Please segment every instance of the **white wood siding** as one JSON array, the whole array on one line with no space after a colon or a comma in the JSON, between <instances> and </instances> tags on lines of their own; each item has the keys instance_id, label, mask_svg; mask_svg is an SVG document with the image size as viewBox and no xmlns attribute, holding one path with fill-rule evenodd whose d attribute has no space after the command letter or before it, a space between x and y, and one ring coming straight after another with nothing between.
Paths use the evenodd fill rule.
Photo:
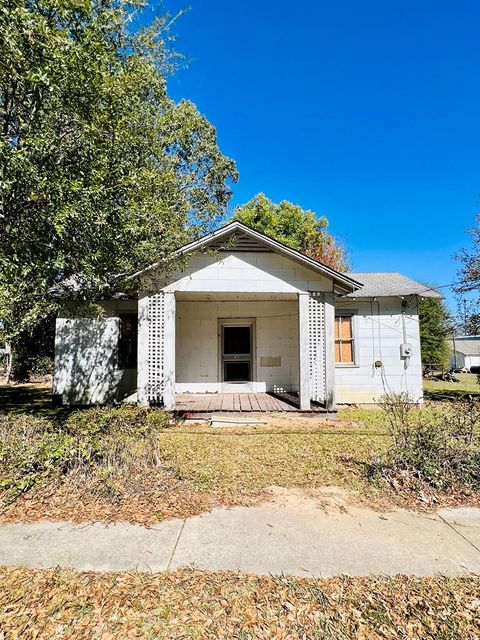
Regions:
<instances>
[{"instance_id":1,"label":"white wood siding","mask_svg":"<svg viewBox=\"0 0 480 640\"><path fill-rule=\"evenodd\" d=\"M337 300L336 309L357 311L354 317L354 331L356 358L355 366L337 365L335 370L337 399L337 403L372 403L387 391L394 392L408 391L415 400L421 400L423 396L418 316L416 305L407 308L405 314L407 341L412 344L413 349L408 368L405 368L405 362L400 356L400 346L403 341L401 298L381 298L373 303L345 299ZM383 368L374 368L375 361L382 362Z\"/></svg>"}]
</instances>

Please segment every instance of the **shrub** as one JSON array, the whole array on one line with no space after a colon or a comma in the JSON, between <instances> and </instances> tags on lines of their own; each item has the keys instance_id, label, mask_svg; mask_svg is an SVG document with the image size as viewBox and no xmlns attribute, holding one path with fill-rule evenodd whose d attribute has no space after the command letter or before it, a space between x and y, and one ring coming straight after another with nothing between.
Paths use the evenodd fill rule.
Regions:
<instances>
[{"instance_id":1,"label":"shrub","mask_svg":"<svg viewBox=\"0 0 480 640\"><path fill-rule=\"evenodd\" d=\"M108 482L113 479L127 480L133 475L161 464L158 435L169 423L170 417L168 413L123 407L119 408L106 408L75 412L61 426L47 419L26 415L0 414L0 489L6 490L4 500L12 502L21 494L42 483L60 478L71 471L76 471L84 477L96 477L102 481L104 489L118 490L122 483Z\"/></svg>"},{"instance_id":2,"label":"shrub","mask_svg":"<svg viewBox=\"0 0 480 640\"><path fill-rule=\"evenodd\" d=\"M480 400L471 398L456 400L442 406L422 411L415 409L413 401L406 393L401 394L389 394L383 397L381 405L385 413L393 444L385 456L375 461L369 470L371 476L380 475L387 477L402 475L427 483L436 489L450 489L460 485L480 490L480 444L479 440L480 414Z\"/></svg>"}]
</instances>

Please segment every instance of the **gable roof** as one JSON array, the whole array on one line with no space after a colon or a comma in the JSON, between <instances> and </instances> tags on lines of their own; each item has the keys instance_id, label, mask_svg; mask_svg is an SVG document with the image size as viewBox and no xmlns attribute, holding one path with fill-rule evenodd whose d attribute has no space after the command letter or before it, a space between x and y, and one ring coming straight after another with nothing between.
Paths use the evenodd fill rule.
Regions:
<instances>
[{"instance_id":1,"label":"gable roof","mask_svg":"<svg viewBox=\"0 0 480 640\"><path fill-rule=\"evenodd\" d=\"M353 272L348 275L364 284L360 290L347 294L348 297L356 298L387 297L418 295L422 297L435 298L442 298L441 294L433 288L430 288L426 285L417 282L397 272Z\"/></svg>"},{"instance_id":2,"label":"gable roof","mask_svg":"<svg viewBox=\"0 0 480 640\"><path fill-rule=\"evenodd\" d=\"M340 272L266 235L255 230L239 221L233 221L197 240L183 246L174 252L173 256L180 256L209 247L220 251L223 245L227 250L242 251L253 251L270 250L289 258L324 276L331 278L336 286L342 293L355 291L363 285L349 274ZM162 266L162 262L157 262L134 274L130 278L136 278L151 270Z\"/></svg>"},{"instance_id":3,"label":"gable roof","mask_svg":"<svg viewBox=\"0 0 480 640\"><path fill-rule=\"evenodd\" d=\"M459 353L466 355L480 355L480 336L472 336L464 338L459 336L455 340L455 350ZM449 340L450 345L453 351L453 340Z\"/></svg>"}]
</instances>

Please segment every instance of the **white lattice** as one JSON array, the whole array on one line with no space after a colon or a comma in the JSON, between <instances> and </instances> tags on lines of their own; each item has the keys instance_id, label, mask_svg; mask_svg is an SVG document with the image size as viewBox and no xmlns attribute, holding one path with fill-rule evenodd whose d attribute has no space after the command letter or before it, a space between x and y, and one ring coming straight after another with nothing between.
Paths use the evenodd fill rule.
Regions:
<instances>
[{"instance_id":1,"label":"white lattice","mask_svg":"<svg viewBox=\"0 0 480 640\"><path fill-rule=\"evenodd\" d=\"M161 404L163 400L164 358L164 297L162 292L153 296L149 299L148 320L148 383L147 392L149 404Z\"/></svg>"},{"instance_id":2,"label":"white lattice","mask_svg":"<svg viewBox=\"0 0 480 640\"><path fill-rule=\"evenodd\" d=\"M324 295L320 292L310 292L309 301L309 329L310 351L310 372L311 396L312 400L321 403L325 403L325 389L326 385L325 372L326 361L325 358L325 330Z\"/></svg>"}]
</instances>

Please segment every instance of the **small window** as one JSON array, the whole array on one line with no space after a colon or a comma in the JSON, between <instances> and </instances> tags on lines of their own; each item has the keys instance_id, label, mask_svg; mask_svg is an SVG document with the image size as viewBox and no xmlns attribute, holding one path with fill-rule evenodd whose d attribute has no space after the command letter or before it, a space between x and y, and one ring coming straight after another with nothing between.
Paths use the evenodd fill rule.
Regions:
<instances>
[{"instance_id":1,"label":"small window","mask_svg":"<svg viewBox=\"0 0 480 640\"><path fill-rule=\"evenodd\" d=\"M135 368L137 365L137 347L138 325L138 320L137 316L132 314L133 315L121 315L120 318L118 352L118 364L121 369Z\"/></svg>"},{"instance_id":2,"label":"small window","mask_svg":"<svg viewBox=\"0 0 480 640\"><path fill-rule=\"evenodd\" d=\"M353 326L353 319L351 315L335 316L335 359L336 363L347 364L354 364L354 351Z\"/></svg>"}]
</instances>

